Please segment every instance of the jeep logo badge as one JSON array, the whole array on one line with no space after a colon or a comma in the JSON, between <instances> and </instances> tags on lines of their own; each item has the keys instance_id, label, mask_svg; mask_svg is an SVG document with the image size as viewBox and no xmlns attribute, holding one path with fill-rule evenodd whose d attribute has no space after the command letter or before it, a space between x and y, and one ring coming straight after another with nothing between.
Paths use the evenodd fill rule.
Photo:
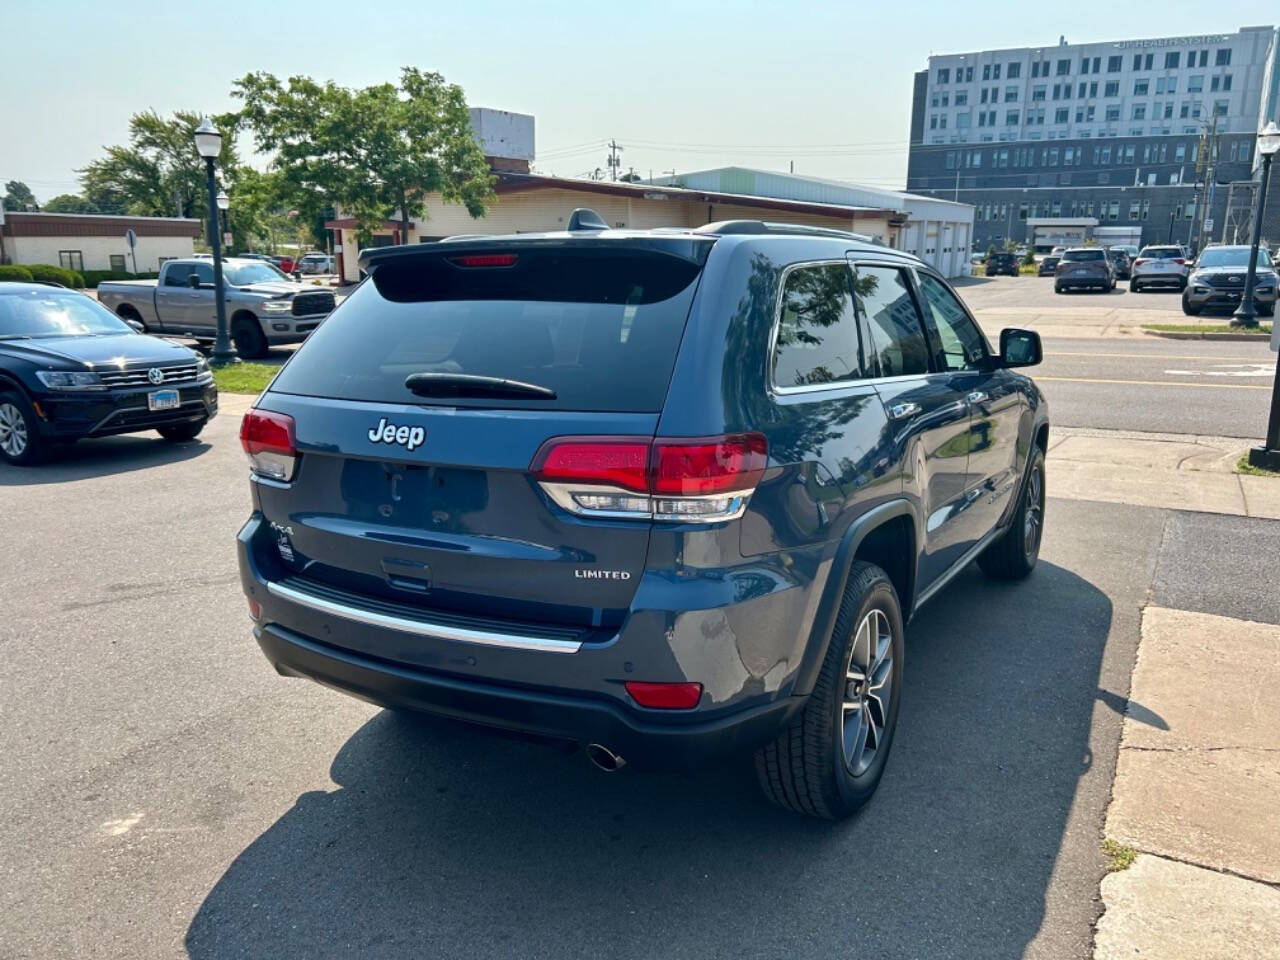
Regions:
<instances>
[{"instance_id":1,"label":"jeep logo badge","mask_svg":"<svg viewBox=\"0 0 1280 960\"><path fill-rule=\"evenodd\" d=\"M403 446L410 452L422 444L425 439L425 427L411 427L389 423L385 417L380 419L379 424L368 431L369 440L374 443L393 444Z\"/></svg>"}]
</instances>

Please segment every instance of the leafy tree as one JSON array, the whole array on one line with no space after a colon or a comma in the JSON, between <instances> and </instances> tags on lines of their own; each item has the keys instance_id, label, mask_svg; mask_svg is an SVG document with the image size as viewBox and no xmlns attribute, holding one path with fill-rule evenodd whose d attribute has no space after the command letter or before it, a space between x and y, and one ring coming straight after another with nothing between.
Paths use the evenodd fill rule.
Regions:
<instances>
[{"instance_id":1,"label":"leafy tree","mask_svg":"<svg viewBox=\"0 0 1280 960\"><path fill-rule=\"evenodd\" d=\"M258 150L274 154L273 164L282 193L304 221L313 221L326 207L337 205L356 220L362 233L372 231L398 210L402 224L401 240L407 242L409 220L426 216L425 195L438 190L447 201L462 203L473 217L481 217L492 194L492 178L482 152L471 131L469 115L461 87L446 83L442 75L405 67L398 82L353 89L296 75L283 83L268 72L250 73L234 84L233 94L245 103L239 118L253 132Z\"/></svg>"},{"instance_id":2,"label":"leafy tree","mask_svg":"<svg viewBox=\"0 0 1280 960\"><path fill-rule=\"evenodd\" d=\"M1034 246L1028 246L1026 251L1022 259L1022 265L1027 266L1036 265Z\"/></svg>"},{"instance_id":3,"label":"leafy tree","mask_svg":"<svg viewBox=\"0 0 1280 960\"><path fill-rule=\"evenodd\" d=\"M194 131L201 121L201 114L180 110L167 119L152 110L131 116L128 146L107 146L105 157L90 163L80 172L85 196L103 210L146 216L181 216L205 219L208 211L205 164L194 147ZM237 162L234 147L235 115L212 118L223 134L222 149L216 164L223 179L233 177Z\"/></svg>"},{"instance_id":4,"label":"leafy tree","mask_svg":"<svg viewBox=\"0 0 1280 960\"><path fill-rule=\"evenodd\" d=\"M4 204L6 209L12 211L38 211L40 208L33 193L23 181L10 180L5 186Z\"/></svg>"},{"instance_id":5,"label":"leafy tree","mask_svg":"<svg viewBox=\"0 0 1280 960\"><path fill-rule=\"evenodd\" d=\"M52 198L43 205L44 212L55 213L97 213L101 212L96 204L81 195L69 194L61 194Z\"/></svg>"},{"instance_id":6,"label":"leafy tree","mask_svg":"<svg viewBox=\"0 0 1280 960\"><path fill-rule=\"evenodd\" d=\"M995 256L998 251L993 241L988 247L985 255L987 259Z\"/></svg>"}]
</instances>

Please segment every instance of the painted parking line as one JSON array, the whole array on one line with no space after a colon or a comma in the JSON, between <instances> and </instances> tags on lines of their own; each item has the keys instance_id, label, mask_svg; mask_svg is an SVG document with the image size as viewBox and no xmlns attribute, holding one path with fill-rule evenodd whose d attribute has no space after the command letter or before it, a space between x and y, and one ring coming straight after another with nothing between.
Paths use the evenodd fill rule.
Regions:
<instances>
[{"instance_id":1,"label":"painted parking line","mask_svg":"<svg viewBox=\"0 0 1280 960\"><path fill-rule=\"evenodd\" d=\"M1258 390L1270 391L1272 386L1257 384L1211 383L1204 383L1185 381L1166 381L1063 377L1037 375L1033 378L1037 382L1067 382L1112 385L1147 386L1189 388Z\"/></svg>"}]
</instances>

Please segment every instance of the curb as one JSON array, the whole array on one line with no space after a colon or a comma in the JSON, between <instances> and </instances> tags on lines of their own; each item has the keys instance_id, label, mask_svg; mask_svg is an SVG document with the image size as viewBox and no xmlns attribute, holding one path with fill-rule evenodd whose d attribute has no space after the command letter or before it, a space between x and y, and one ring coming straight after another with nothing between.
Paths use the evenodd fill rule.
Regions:
<instances>
[{"instance_id":1,"label":"curb","mask_svg":"<svg viewBox=\"0 0 1280 960\"><path fill-rule=\"evenodd\" d=\"M1142 333L1148 336L1174 340L1203 340L1249 342L1269 342L1270 334L1256 334L1221 332L1204 333L1184 332L1156 331L1142 329Z\"/></svg>"}]
</instances>

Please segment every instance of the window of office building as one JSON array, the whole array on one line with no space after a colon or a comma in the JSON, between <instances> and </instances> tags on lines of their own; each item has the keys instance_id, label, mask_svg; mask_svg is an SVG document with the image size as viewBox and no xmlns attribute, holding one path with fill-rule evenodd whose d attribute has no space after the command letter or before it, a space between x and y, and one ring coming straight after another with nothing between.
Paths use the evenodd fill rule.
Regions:
<instances>
[{"instance_id":1,"label":"window of office building","mask_svg":"<svg viewBox=\"0 0 1280 960\"><path fill-rule=\"evenodd\" d=\"M1169 77L1167 80L1167 86L1166 88L1168 93L1172 94L1177 92L1177 77Z\"/></svg>"},{"instance_id":2,"label":"window of office building","mask_svg":"<svg viewBox=\"0 0 1280 960\"><path fill-rule=\"evenodd\" d=\"M1055 118L1054 122L1058 124L1068 123L1068 116L1069 112L1068 108L1058 108L1055 112Z\"/></svg>"},{"instance_id":3,"label":"window of office building","mask_svg":"<svg viewBox=\"0 0 1280 960\"><path fill-rule=\"evenodd\" d=\"M1108 203L1107 214L1107 220L1115 221L1119 219L1119 207L1120 205L1118 200L1113 200Z\"/></svg>"},{"instance_id":4,"label":"window of office building","mask_svg":"<svg viewBox=\"0 0 1280 960\"><path fill-rule=\"evenodd\" d=\"M1018 98L1018 86L1009 86L1005 88L1004 100L1006 103L1011 102L1017 102Z\"/></svg>"},{"instance_id":5,"label":"window of office building","mask_svg":"<svg viewBox=\"0 0 1280 960\"><path fill-rule=\"evenodd\" d=\"M1041 84L1033 86L1031 98L1033 102L1038 101L1044 101L1046 94L1046 85Z\"/></svg>"},{"instance_id":6,"label":"window of office building","mask_svg":"<svg viewBox=\"0 0 1280 960\"><path fill-rule=\"evenodd\" d=\"M1148 95L1149 89L1149 81L1145 79L1139 79L1134 82L1133 96L1144 96Z\"/></svg>"},{"instance_id":7,"label":"window of office building","mask_svg":"<svg viewBox=\"0 0 1280 960\"><path fill-rule=\"evenodd\" d=\"M1120 72L1122 69L1122 55L1114 55L1108 57L1107 72L1110 73Z\"/></svg>"},{"instance_id":8,"label":"window of office building","mask_svg":"<svg viewBox=\"0 0 1280 960\"><path fill-rule=\"evenodd\" d=\"M1164 105L1163 115L1163 119L1171 119L1173 115L1173 103L1169 102Z\"/></svg>"},{"instance_id":9,"label":"window of office building","mask_svg":"<svg viewBox=\"0 0 1280 960\"><path fill-rule=\"evenodd\" d=\"M949 94L944 93L941 97L941 107L949 107Z\"/></svg>"},{"instance_id":10,"label":"window of office building","mask_svg":"<svg viewBox=\"0 0 1280 960\"><path fill-rule=\"evenodd\" d=\"M1140 217L1143 221L1148 219L1150 200L1142 200L1141 207Z\"/></svg>"},{"instance_id":11,"label":"window of office building","mask_svg":"<svg viewBox=\"0 0 1280 960\"><path fill-rule=\"evenodd\" d=\"M1231 48L1221 48L1216 51L1215 61L1215 65L1220 66L1227 66L1231 64Z\"/></svg>"},{"instance_id":12,"label":"window of office building","mask_svg":"<svg viewBox=\"0 0 1280 960\"><path fill-rule=\"evenodd\" d=\"M1230 91L1232 88L1232 74L1225 74L1222 78L1222 91Z\"/></svg>"},{"instance_id":13,"label":"window of office building","mask_svg":"<svg viewBox=\"0 0 1280 960\"><path fill-rule=\"evenodd\" d=\"M1177 69L1180 65L1180 52L1175 51L1165 53L1165 69Z\"/></svg>"},{"instance_id":14,"label":"window of office building","mask_svg":"<svg viewBox=\"0 0 1280 960\"><path fill-rule=\"evenodd\" d=\"M1219 91L1221 83L1221 76L1216 75L1211 78L1211 84L1210 88L1213 93Z\"/></svg>"},{"instance_id":15,"label":"window of office building","mask_svg":"<svg viewBox=\"0 0 1280 960\"><path fill-rule=\"evenodd\" d=\"M1141 120L1145 119L1146 113L1146 108L1145 104L1134 104L1132 110L1132 114L1131 119L1136 120Z\"/></svg>"},{"instance_id":16,"label":"window of office building","mask_svg":"<svg viewBox=\"0 0 1280 960\"><path fill-rule=\"evenodd\" d=\"M1077 90L1077 98L1083 99L1086 95L1088 87L1087 83L1083 82L1079 82Z\"/></svg>"},{"instance_id":17,"label":"window of office building","mask_svg":"<svg viewBox=\"0 0 1280 960\"><path fill-rule=\"evenodd\" d=\"M987 88L982 88L980 92L980 104L986 104L988 100L989 92Z\"/></svg>"},{"instance_id":18,"label":"window of office building","mask_svg":"<svg viewBox=\"0 0 1280 960\"><path fill-rule=\"evenodd\" d=\"M967 91L957 91L955 98L955 106L963 106L967 105Z\"/></svg>"},{"instance_id":19,"label":"window of office building","mask_svg":"<svg viewBox=\"0 0 1280 960\"><path fill-rule=\"evenodd\" d=\"M1020 62L1010 62L1007 66L1007 79L1016 79L1020 77Z\"/></svg>"},{"instance_id":20,"label":"window of office building","mask_svg":"<svg viewBox=\"0 0 1280 960\"><path fill-rule=\"evenodd\" d=\"M1059 152L1058 148L1048 148L1048 166L1057 166L1059 161Z\"/></svg>"},{"instance_id":21,"label":"window of office building","mask_svg":"<svg viewBox=\"0 0 1280 960\"><path fill-rule=\"evenodd\" d=\"M992 65L992 80L999 80L1001 77L1001 64L997 63Z\"/></svg>"},{"instance_id":22,"label":"window of office building","mask_svg":"<svg viewBox=\"0 0 1280 960\"><path fill-rule=\"evenodd\" d=\"M937 82L940 84L947 84L950 80L950 68L939 68L937 72Z\"/></svg>"},{"instance_id":23,"label":"window of office building","mask_svg":"<svg viewBox=\"0 0 1280 960\"><path fill-rule=\"evenodd\" d=\"M1062 76L1069 75L1070 71L1071 63L1070 59L1061 59L1057 61L1056 72L1057 76Z\"/></svg>"},{"instance_id":24,"label":"window of office building","mask_svg":"<svg viewBox=\"0 0 1280 960\"><path fill-rule=\"evenodd\" d=\"M1115 97L1119 96L1119 81L1108 81L1104 87L1104 97Z\"/></svg>"},{"instance_id":25,"label":"window of office building","mask_svg":"<svg viewBox=\"0 0 1280 960\"><path fill-rule=\"evenodd\" d=\"M1019 120L1019 111L1016 110L1006 111L1006 120L1005 122L1006 126L1014 126L1018 124Z\"/></svg>"},{"instance_id":26,"label":"window of office building","mask_svg":"<svg viewBox=\"0 0 1280 960\"><path fill-rule=\"evenodd\" d=\"M1133 163L1135 159L1136 149L1135 144L1129 144L1124 146L1123 151L1124 163Z\"/></svg>"},{"instance_id":27,"label":"window of office building","mask_svg":"<svg viewBox=\"0 0 1280 960\"><path fill-rule=\"evenodd\" d=\"M1105 118L1106 122L1117 122L1120 118L1120 105L1112 105L1106 107Z\"/></svg>"},{"instance_id":28,"label":"window of office building","mask_svg":"<svg viewBox=\"0 0 1280 960\"><path fill-rule=\"evenodd\" d=\"M1229 102L1225 100L1219 100L1214 102L1214 116L1223 117L1227 115L1229 104Z\"/></svg>"},{"instance_id":29,"label":"window of office building","mask_svg":"<svg viewBox=\"0 0 1280 960\"><path fill-rule=\"evenodd\" d=\"M1139 218L1140 208L1140 201L1136 200L1131 200L1129 206L1128 215L1128 219L1135 220Z\"/></svg>"},{"instance_id":30,"label":"window of office building","mask_svg":"<svg viewBox=\"0 0 1280 960\"><path fill-rule=\"evenodd\" d=\"M1175 162L1184 162L1186 158L1186 147L1185 143L1176 144L1174 158Z\"/></svg>"}]
</instances>

